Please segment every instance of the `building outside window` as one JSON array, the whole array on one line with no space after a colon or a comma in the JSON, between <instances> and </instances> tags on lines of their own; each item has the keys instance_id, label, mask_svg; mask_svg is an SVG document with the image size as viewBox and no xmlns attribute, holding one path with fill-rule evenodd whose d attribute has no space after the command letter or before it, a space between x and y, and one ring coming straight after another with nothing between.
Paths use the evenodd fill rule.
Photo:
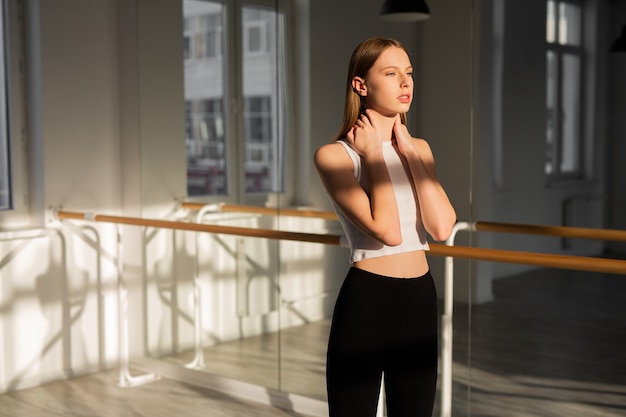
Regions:
<instances>
[{"instance_id":1,"label":"building outside window","mask_svg":"<svg viewBox=\"0 0 626 417\"><path fill-rule=\"evenodd\" d=\"M283 192L285 133L285 90L284 25L284 13L275 8L275 2L269 2L267 8L257 1L253 5L237 1L224 3L213 1L183 0L184 26L185 102L188 197L219 196L246 201L247 196Z\"/></svg>"},{"instance_id":2,"label":"building outside window","mask_svg":"<svg viewBox=\"0 0 626 417\"><path fill-rule=\"evenodd\" d=\"M546 155L545 172L549 179L555 180L583 178L585 171L583 164L584 146L582 121L584 112L582 96L583 86L583 64L584 56L582 18L582 3L576 0L547 0L546 38L546 72L547 76L546 105L547 114L546 123Z\"/></svg>"}]
</instances>

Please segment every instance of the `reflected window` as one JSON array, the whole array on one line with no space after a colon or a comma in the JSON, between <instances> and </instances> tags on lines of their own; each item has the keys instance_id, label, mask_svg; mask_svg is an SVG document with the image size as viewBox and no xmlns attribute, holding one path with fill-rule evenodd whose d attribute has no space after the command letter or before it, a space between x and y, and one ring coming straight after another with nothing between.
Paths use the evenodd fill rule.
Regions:
<instances>
[{"instance_id":1,"label":"reflected window","mask_svg":"<svg viewBox=\"0 0 626 417\"><path fill-rule=\"evenodd\" d=\"M9 84L7 76L8 45L6 41L7 39L7 34L5 22L5 1L0 6L0 81L0 210L6 210L11 208L11 186L10 175L8 115L8 93L6 88Z\"/></svg>"},{"instance_id":2,"label":"reflected window","mask_svg":"<svg viewBox=\"0 0 626 417\"><path fill-rule=\"evenodd\" d=\"M252 5L236 2L226 4L219 2L195 0L183 0L184 27L185 105L188 197L221 196L241 200L249 196L283 191L285 121L284 55L284 17L282 12L275 9L275 2L269 2L267 7L257 1Z\"/></svg>"},{"instance_id":3,"label":"reflected window","mask_svg":"<svg viewBox=\"0 0 626 417\"><path fill-rule=\"evenodd\" d=\"M582 4L575 0L547 0L546 39L546 155L545 172L550 179L573 179L582 178L584 174L583 160L582 93L583 84L582 71L584 55L582 37Z\"/></svg>"}]
</instances>

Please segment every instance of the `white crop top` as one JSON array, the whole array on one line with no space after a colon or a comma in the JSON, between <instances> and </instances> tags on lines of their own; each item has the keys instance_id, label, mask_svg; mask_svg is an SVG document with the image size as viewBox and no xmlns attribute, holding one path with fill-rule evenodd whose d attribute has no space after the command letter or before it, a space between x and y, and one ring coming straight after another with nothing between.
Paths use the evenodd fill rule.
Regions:
<instances>
[{"instance_id":1,"label":"white crop top","mask_svg":"<svg viewBox=\"0 0 626 417\"><path fill-rule=\"evenodd\" d=\"M351 222L347 218L331 198L331 202L345 233L351 253L351 263L362 260L381 256L419 250L429 250L427 235L421 217L417 200L400 158L393 146L391 141L385 141L383 145L383 155L388 171L398 206L402 238L402 244L395 246L388 246L373 238L365 233ZM369 196L369 186L366 175L361 175L361 157L350 145L343 140L339 140L352 160L354 167L354 174L365 191Z\"/></svg>"}]
</instances>

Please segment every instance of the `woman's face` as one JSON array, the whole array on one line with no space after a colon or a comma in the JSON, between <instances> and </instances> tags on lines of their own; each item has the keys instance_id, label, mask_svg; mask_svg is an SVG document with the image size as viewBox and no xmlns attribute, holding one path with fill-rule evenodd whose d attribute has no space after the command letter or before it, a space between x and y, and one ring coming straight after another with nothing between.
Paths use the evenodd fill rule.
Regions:
<instances>
[{"instance_id":1,"label":"woman's face","mask_svg":"<svg viewBox=\"0 0 626 417\"><path fill-rule=\"evenodd\" d=\"M368 72L365 78L366 95L365 96L367 107L387 116L394 116L399 113L405 113L409 111L413 96L413 68L407 54L403 49L392 46L384 50L375 63Z\"/></svg>"}]
</instances>

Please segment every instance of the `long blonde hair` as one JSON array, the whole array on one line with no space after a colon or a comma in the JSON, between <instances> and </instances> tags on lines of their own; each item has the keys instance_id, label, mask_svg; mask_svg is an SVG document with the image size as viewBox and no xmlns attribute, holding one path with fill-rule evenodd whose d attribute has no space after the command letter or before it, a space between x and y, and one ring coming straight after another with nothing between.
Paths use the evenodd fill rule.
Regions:
<instances>
[{"instance_id":1,"label":"long blonde hair","mask_svg":"<svg viewBox=\"0 0 626 417\"><path fill-rule=\"evenodd\" d=\"M361 112L365 110L365 98L361 96L353 89L352 80L356 77L365 78L368 72L377 60L384 50L390 47L397 47L402 49L409 55L406 49L398 40L382 37L374 37L362 41L355 49L351 57L349 65L345 98L343 120L341 128L330 142L334 142L345 137L350 130L355 124ZM406 124L406 114L402 112L401 117L402 124Z\"/></svg>"}]
</instances>

